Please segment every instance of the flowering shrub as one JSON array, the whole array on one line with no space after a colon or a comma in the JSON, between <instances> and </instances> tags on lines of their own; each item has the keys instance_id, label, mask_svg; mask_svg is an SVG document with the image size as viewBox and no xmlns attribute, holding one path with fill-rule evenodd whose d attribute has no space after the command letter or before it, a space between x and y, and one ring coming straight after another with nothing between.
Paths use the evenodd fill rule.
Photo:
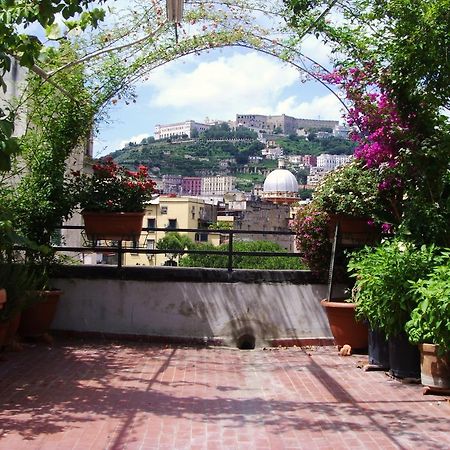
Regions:
<instances>
[{"instance_id":1,"label":"flowering shrub","mask_svg":"<svg viewBox=\"0 0 450 450\"><path fill-rule=\"evenodd\" d=\"M148 176L148 169L144 166L139 166L138 171L134 172L127 169L115 163L112 158L108 157L93 166L93 175L74 173L75 181L74 187L76 195L82 210L86 211L105 212L140 212L144 210L146 202L150 200L154 191L155 184Z\"/></svg>"},{"instance_id":2,"label":"flowering shrub","mask_svg":"<svg viewBox=\"0 0 450 450\"><path fill-rule=\"evenodd\" d=\"M299 252L301 260L314 272L324 273L328 270L331 252L331 244L328 235L328 224L329 218L327 213L318 209L312 203L299 210L291 226L296 233L296 247Z\"/></svg>"},{"instance_id":3,"label":"flowering shrub","mask_svg":"<svg viewBox=\"0 0 450 450\"><path fill-rule=\"evenodd\" d=\"M328 213L339 214L345 214L358 217L367 217L379 221L388 219L384 213L386 200L382 192L378 188L380 181L380 177L376 171L364 168L362 162L357 160L336 169L329 173L323 180L316 189L314 193L314 203L322 210Z\"/></svg>"}]
</instances>

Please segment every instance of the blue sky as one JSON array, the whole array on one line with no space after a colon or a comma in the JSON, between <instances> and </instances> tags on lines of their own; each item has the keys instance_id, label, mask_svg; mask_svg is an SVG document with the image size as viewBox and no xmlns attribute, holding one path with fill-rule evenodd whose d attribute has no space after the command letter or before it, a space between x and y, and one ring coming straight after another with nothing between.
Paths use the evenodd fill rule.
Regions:
<instances>
[{"instance_id":1,"label":"blue sky","mask_svg":"<svg viewBox=\"0 0 450 450\"><path fill-rule=\"evenodd\" d=\"M126 143L132 141L139 142L145 137L153 135L156 124L165 124L192 119L200 122L207 118L228 120L234 118L236 113L285 114L303 118L340 119L342 114L337 99L318 82L302 82L298 70L276 58L254 51L236 48L225 48L187 57L168 64L152 71L145 80L140 80L136 86L137 101L128 105L119 101L110 108L110 123L101 124L94 145L94 155L99 156L121 148ZM319 63L328 63L329 51L312 37L305 43L304 53L314 57Z\"/></svg>"}]
</instances>

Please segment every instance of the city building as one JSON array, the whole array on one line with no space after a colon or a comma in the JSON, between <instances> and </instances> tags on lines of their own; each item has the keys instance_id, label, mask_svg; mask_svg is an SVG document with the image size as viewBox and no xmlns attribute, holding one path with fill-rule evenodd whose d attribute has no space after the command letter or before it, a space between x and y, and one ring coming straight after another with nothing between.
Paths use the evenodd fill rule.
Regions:
<instances>
[{"instance_id":1,"label":"city building","mask_svg":"<svg viewBox=\"0 0 450 450\"><path fill-rule=\"evenodd\" d=\"M283 156L283 149L278 146L274 147L268 146L267 147L261 150L261 154L264 158L269 159L275 160L282 156Z\"/></svg>"},{"instance_id":2,"label":"city building","mask_svg":"<svg viewBox=\"0 0 450 450\"><path fill-rule=\"evenodd\" d=\"M235 188L235 177L231 176L213 176L209 177L202 177L202 184L201 193L202 197L215 197L222 196L227 193L233 191Z\"/></svg>"},{"instance_id":3,"label":"city building","mask_svg":"<svg viewBox=\"0 0 450 450\"><path fill-rule=\"evenodd\" d=\"M298 129L313 128L333 128L338 125L338 121L315 119L304 119L291 117L284 114L271 116L272 115L244 114L236 114L236 126L242 126L259 131L268 132L279 130L285 134L295 134Z\"/></svg>"},{"instance_id":4,"label":"city building","mask_svg":"<svg viewBox=\"0 0 450 450\"><path fill-rule=\"evenodd\" d=\"M192 120L187 120L187 121L178 123L162 125L158 124L155 127L155 131L154 136L156 140L171 138L182 137L192 138L194 131L200 133L210 128L212 124L199 123Z\"/></svg>"},{"instance_id":5,"label":"city building","mask_svg":"<svg viewBox=\"0 0 450 450\"><path fill-rule=\"evenodd\" d=\"M146 207L143 226L146 228L163 228L169 231L176 231L179 229L206 229L211 224L217 222L217 208L214 206L205 202L197 197L170 197L160 196L152 202ZM166 263L167 259L165 254L148 255L137 253L125 253L124 265L140 265L161 266ZM139 242L139 246L152 250L156 248L157 242L165 236L166 231L154 231L150 230L142 233ZM196 242L208 242L208 234L199 232L180 232L180 234L185 234L192 240ZM130 246L134 246L133 242L127 242L123 244Z\"/></svg>"},{"instance_id":6,"label":"city building","mask_svg":"<svg viewBox=\"0 0 450 450\"><path fill-rule=\"evenodd\" d=\"M340 155L322 154L317 157L317 167L323 169L327 171L333 170L347 163L352 159L353 155Z\"/></svg>"},{"instance_id":7,"label":"city building","mask_svg":"<svg viewBox=\"0 0 450 450\"><path fill-rule=\"evenodd\" d=\"M180 194L182 189L182 177L178 175L163 175L162 178L162 188L161 193L164 194Z\"/></svg>"},{"instance_id":8,"label":"city building","mask_svg":"<svg viewBox=\"0 0 450 450\"><path fill-rule=\"evenodd\" d=\"M201 196L202 178L200 177L183 177L181 183L181 187L182 195L191 196Z\"/></svg>"},{"instance_id":9,"label":"city building","mask_svg":"<svg viewBox=\"0 0 450 450\"><path fill-rule=\"evenodd\" d=\"M220 223L228 223L230 228L237 230L264 231L289 231L289 225L291 217L291 208L285 204L279 204L258 200L247 200L242 197L225 203L225 207L218 211L217 220ZM275 242L284 248L288 251L294 251L294 240L292 235L278 235L243 233L235 236L234 239L244 241L254 241L261 240ZM228 235L224 233L215 235L211 238L216 240L215 245L226 242ZM220 240L216 239L220 236Z\"/></svg>"},{"instance_id":10,"label":"city building","mask_svg":"<svg viewBox=\"0 0 450 450\"><path fill-rule=\"evenodd\" d=\"M307 181L306 188L310 188L308 189L314 188L319 184L324 177L329 171L323 168L319 167L312 167L311 166L310 173L307 177Z\"/></svg>"}]
</instances>

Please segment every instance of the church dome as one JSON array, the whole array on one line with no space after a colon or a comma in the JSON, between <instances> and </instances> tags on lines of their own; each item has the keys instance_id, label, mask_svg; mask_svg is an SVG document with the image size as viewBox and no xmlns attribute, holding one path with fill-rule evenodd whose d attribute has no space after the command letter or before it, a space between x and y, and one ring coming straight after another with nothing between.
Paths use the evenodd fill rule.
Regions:
<instances>
[{"instance_id":1,"label":"church dome","mask_svg":"<svg viewBox=\"0 0 450 450\"><path fill-rule=\"evenodd\" d=\"M283 169L277 169L269 173L264 183L263 191L268 193L271 192L275 193L275 192L279 193L283 192L296 193L298 192L298 185L297 181L295 177L289 170Z\"/></svg>"},{"instance_id":2,"label":"church dome","mask_svg":"<svg viewBox=\"0 0 450 450\"><path fill-rule=\"evenodd\" d=\"M294 175L288 170L280 168L273 171L268 175L264 183L262 197L268 201L273 203L284 204L291 204L298 201L298 184Z\"/></svg>"}]
</instances>

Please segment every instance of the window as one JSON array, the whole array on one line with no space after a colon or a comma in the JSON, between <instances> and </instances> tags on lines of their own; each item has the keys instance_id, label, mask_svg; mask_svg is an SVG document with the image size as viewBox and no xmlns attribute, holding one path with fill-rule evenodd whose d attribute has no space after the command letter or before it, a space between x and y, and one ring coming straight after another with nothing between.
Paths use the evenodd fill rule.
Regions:
<instances>
[{"instance_id":1,"label":"window","mask_svg":"<svg viewBox=\"0 0 450 450\"><path fill-rule=\"evenodd\" d=\"M147 249L150 250L154 250L155 248L155 240L148 240L147 243Z\"/></svg>"},{"instance_id":2,"label":"window","mask_svg":"<svg viewBox=\"0 0 450 450\"><path fill-rule=\"evenodd\" d=\"M208 233L196 233L195 236L195 241L198 242L208 242Z\"/></svg>"},{"instance_id":3,"label":"window","mask_svg":"<svg viewBox=\"0 0 450 450\"><path fill-rule=\"evenodd\" d=\"M161 214L167 214L168 212L168 207L166 206L161 206L161 210L160 208Z\"/></svg>"},{"instance_id":4,"label":"window","mask_svg":"<svg viewBox=\"0 0 450 450\"><path fill-rule=\"evenodd\" d=\"M156 218L150 218L148 219L147 220L147 228L156 228L157 226L156 222Z\"/></svg>"},{"instance_id":5,"label":"window","mask_svg":"<svg viewBox=\"0 0 450 450\"><path fill-rule=\"evenodd\" d=\"M177 227L177 219L169 219L168 222L167 228L170 229L176 229Z\"/></svg>"}]
</instances>

